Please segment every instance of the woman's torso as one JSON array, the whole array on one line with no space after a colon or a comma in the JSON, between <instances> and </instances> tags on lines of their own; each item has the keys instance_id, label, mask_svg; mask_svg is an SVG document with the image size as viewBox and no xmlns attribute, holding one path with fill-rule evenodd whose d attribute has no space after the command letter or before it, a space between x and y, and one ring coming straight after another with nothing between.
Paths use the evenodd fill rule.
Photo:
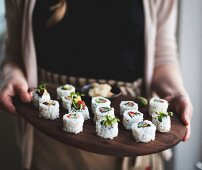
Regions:
<instances>
[{"instance_id":1,"label":"woman's torso","mask_svg":"<svg viewBox=\"0 0 202 170\"><path fill-rule=\"evenodd\" d=\"M113 79L127 81L132 81L143 76L144 51L144 17L142 0L131 0L127 1L121 0L72 0L68 0L68 12L62 21L51 27L46 26L48 20L53 13L48 9L58 1L53 0L49 1L47 0L41 1L37 0L36 3L33 16L33 26L38 65L43 68L53 72L70 75L91 78L96 78Z\"/></svg>"}]
</instances>

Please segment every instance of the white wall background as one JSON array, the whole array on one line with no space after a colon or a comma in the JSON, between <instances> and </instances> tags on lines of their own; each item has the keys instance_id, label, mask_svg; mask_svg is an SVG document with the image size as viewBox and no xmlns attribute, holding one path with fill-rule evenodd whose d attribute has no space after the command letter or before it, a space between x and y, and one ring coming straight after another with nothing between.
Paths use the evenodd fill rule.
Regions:
<instances>
[{"instance_id":1,"label":"white wall background","mask_svg":"<svg viewBox=\"0 0 202 170\"><path fill-rule=\"evenodd\" d=\"M180 0L179 27L179 43L180 63L184 80L185 85L190 95L194 108L194 114L191 122L192 132L191 138L188 142L179 144L175 149L174 170L196 170L195 162L199 160L202 161L202 0Z\"/></svg>"},{"instance_id":2,"label":"white wall background","mask_svg":"<svg viewBox=\"0 0 202 170\"><path fill-rule=\"evenodd\" d=\"M5 22L4 15L5 11L4 6L4 0L0 0L0 37L3 32L4 32L5 28Z\"/></svg>"}]
</instances>

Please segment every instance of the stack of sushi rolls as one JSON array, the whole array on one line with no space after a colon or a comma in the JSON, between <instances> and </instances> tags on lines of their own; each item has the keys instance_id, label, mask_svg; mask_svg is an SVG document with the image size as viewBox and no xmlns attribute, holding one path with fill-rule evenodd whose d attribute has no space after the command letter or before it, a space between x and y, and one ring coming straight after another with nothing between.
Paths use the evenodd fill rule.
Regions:
<instances>
[{"instance_id":1,"label":"stack of sushi rolls","mask_svg":"<svg viewBox=\"0 0 202 170\"><path fill-rule=\"evenodd\" d=\"M126 129L131 130L133 124L136 123L136 124L142 121L143 121L143 113L140 112L135 110L126 110L123 114L123 124Z\"/></svg>"},{"instance_id":2,"label":"stack of sushi rolls","mask_svg":"<svg viewBox=\"0 0 202 170\"><path fill-rule=\"evenodd\" d=\"M71 95L72 101L71 112L75 113L79 113L82 114L85 120L90 119L89 111L88 108L85 103L81 98L81 94L79 92L75 93L76 92L71 92L70 97Z\"/></svg>"},{"instance_id":3,"label":"stack of sushi rolls","mask_svg":"<svg viewBox=\"0 0 202 170\"><path fill-rule=\"evenodd\" d=\"M153 113L152 116L152 121L156 127L159 132L166 132L170 131L171 125L171 121L170 116L174 115L173 114L172 112L155 112L157 113Z\"/></svg>"},{"instance_id":4,"label":"stack of sushi rolls","mask_svg":"<svg viewBox=\"0 0 202 170\"><path fill-rule=\"evenodd\" d=\"M168 101L164 100L165 99L161 99L154 97L150 99L149 108L149 113L151 117L153 113L160 112L167 112L168 106Z\"/></svg>"},{"instance_id":5,"label":"stack of sushi rolls","mask_svg":"<svg viewBox=\"0 0 202 170\"><path fill-rule=\"evenodd\" d=\"M117 136L118 136L118 123L119 119L117 119L114 115L110 115L108 114L104 116L100 119L100 120L96 122L96 134L102 138L108 139L112 139Z\"/></svg>"},{"instance_id":6,"label":"stack of sushi rolls","mask_svg":"<svg viewBox=\"0 0 202 170\"><path fill-rule=\"evenodd\" d=\"M40 117L44 117L45 119L49 119L53 120L59 117L59 105L58 101L54 100L47 100L47 101L39 103L39 115Z\"/></svg>"},{"instance_id":7,"label":"stack of sushi rolls","mask_svg":"<svg viewBox=\"0 0 202 170\"><path fill-rule=\"evenodd\" d=\"M156 127L152 122L148 120L143 120L145 121L142 121L137 124L133 124L132 129L133 136L136 141L139 142L147 142L155 140L155 137Z\"/></svg>"},{"instance_id":8,"label":"stack of sushi rolls","mask_svg":"<svg viewBox=\"0 0 202 170\"><path fill-rule=\"evenodd\" d=\"M62 97L62 104L63 108L69 112L71 111L72 101L72 100L71 96L64 96L66 97Z\"/></svg>"},{"instance_id":9,"label":"stack of sushi rolls","mask_svg":"<svg viewBox=\"0 0 202 170\"><path fill-rule=\"evenodd\" d=\"M59 87L58 87L56 91L57 91L57 99L59 100L63 97L70 96L71 92L75 92L75 87L69 84L64 84L66 85L63 85Z\"/></svg>"},{"instance_id":10,"label":"stack of sushi rolls","mask_svg":"<svg viewBox=\"0 0 202 170\"><path fill-rule=\"evenodd\" d=\"M100 121L101 119L107 115L109 115L113 117L115 115L114 112L114 108L110 106L98 106L96 109L94 116L94 121L97 122L95 121Z\"/></svg>"},{"instance_id":11,"label":"stack of sushi rolls","mask_svg":"<svg viewBox=\"0 0 202 170\"><path fill-rule=\"evenodd\" d=\"M120 114L123 115L124 111L129 110L139 111L138 110L138 104L133 101L121 101L120 106Z\"/></svg>"},{"instance_id":12,"label":"stack of sushi rolls","mask_svg":"<svg viewBox=\"0 0 202 170\"><path fill-rule=\"evenodd\" d=\"M37 108L39 108L39 103L44 102L50 100L50 95L47 91L46 89L46 85L44 84L40 84L37 88L33 90L32 95L32 101L33 105Z\"/></svg>"},{"instance_id":13,"label":"stack of sushi rolls","mask_svg":"<svg viewBox=\"0 0 202 170\"><path fill-rule=\"evenodd\" d=\"M91 102L91 106L93 114L95 114L97 106L98 107L109 107L111 105L111 101L106 98L99 96L97 97L92 97Z\"/></svg>"},{"instance_id":14,"label":"stack of sushi rolls","mask_svg":"<svg viewBox=\"0 0 202 170\"><path fill-rule=\"evenodd\" d=\"M84 119L83 115L79 113L69 113L64 115L63 116L63 129L64 131L76 134L81 132L83 131L83 127Z\"/></svg>"}]
</instances>

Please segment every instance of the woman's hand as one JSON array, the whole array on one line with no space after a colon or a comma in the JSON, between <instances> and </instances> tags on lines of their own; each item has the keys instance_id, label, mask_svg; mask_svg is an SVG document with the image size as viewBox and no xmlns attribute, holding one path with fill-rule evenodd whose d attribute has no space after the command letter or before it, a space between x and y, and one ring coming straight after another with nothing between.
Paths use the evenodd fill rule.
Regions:
<instances>
[{"instance_id":1,"label":"woman's hand","mask_svg":"<svg viewBox=\"0 0 202 170\"><path fill-rule=\"evenodd\" d=\"M190 137L191 131L190 126L190 122L192 115L192 109L193 111L192 105L185 89L183 83L181 75L179 69L174 65L160 65L162 66L155 67L153 79L152 83L152 87L153 91L155 91L160 98L165 98L170 103L169 107L181 115L181 119L184 124L186 127L187 131L185 136L184 137L183 141L188 141L186 140Z\"/></svg>"},{"instance_id":2,"label":"woman's hand","mask_svg":"<svg viewBox=\"0 0 202 170\"><path fill-rule=\"evenodd\" d=\"M18 95L22 101L27 103L31 101L31 96L28 92L28 84L23 73L19 68L15 67L8 67L4 72L4 79L0 89L0 109L3 110L13 113L17 112L16 111L14 106L12 102L12 97Z\"/></svg>"},{"instance_id":3,"label":"woman's hand","mask_svg":"<svg viewBox=\"0 0 202 170\"><path fill-rule=\"evenodd\" d=\"M175 110L178 114L179 112L182 121L186 127L186 134L183 139L182 141L187 141L191 134L191 130L190 123L193 111L193 108L189 98L188 95L184 94L180 94L182 95L173 96L175 97L169 96L168 95L165 99L170 103L170 106L169 106L171 110Z\"/></svg>"}]
</instances>

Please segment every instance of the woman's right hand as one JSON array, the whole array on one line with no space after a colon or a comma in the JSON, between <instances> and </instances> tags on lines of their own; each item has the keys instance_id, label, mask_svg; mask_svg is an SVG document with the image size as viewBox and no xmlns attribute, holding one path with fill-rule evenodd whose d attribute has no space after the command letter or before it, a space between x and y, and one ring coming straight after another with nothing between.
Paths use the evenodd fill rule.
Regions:
<instances>
[{"instance_id":1,"label":"woman's right hand","mask_svg":"<svg viewBox=\"0 0 202 170\"><path fill-rule=\"evenodd\" d=\"M0 110L9 111L7 112L15 113L16 111L11 98L17 95L20 97L21 101L27 103L31 102L31 96L28 91L28 84L25 77L23 72L22 71L22 70L17 67L9 67L4 71L3 76L3 83L1 84L0 93Z\"/></svg>"}]
</instances>

